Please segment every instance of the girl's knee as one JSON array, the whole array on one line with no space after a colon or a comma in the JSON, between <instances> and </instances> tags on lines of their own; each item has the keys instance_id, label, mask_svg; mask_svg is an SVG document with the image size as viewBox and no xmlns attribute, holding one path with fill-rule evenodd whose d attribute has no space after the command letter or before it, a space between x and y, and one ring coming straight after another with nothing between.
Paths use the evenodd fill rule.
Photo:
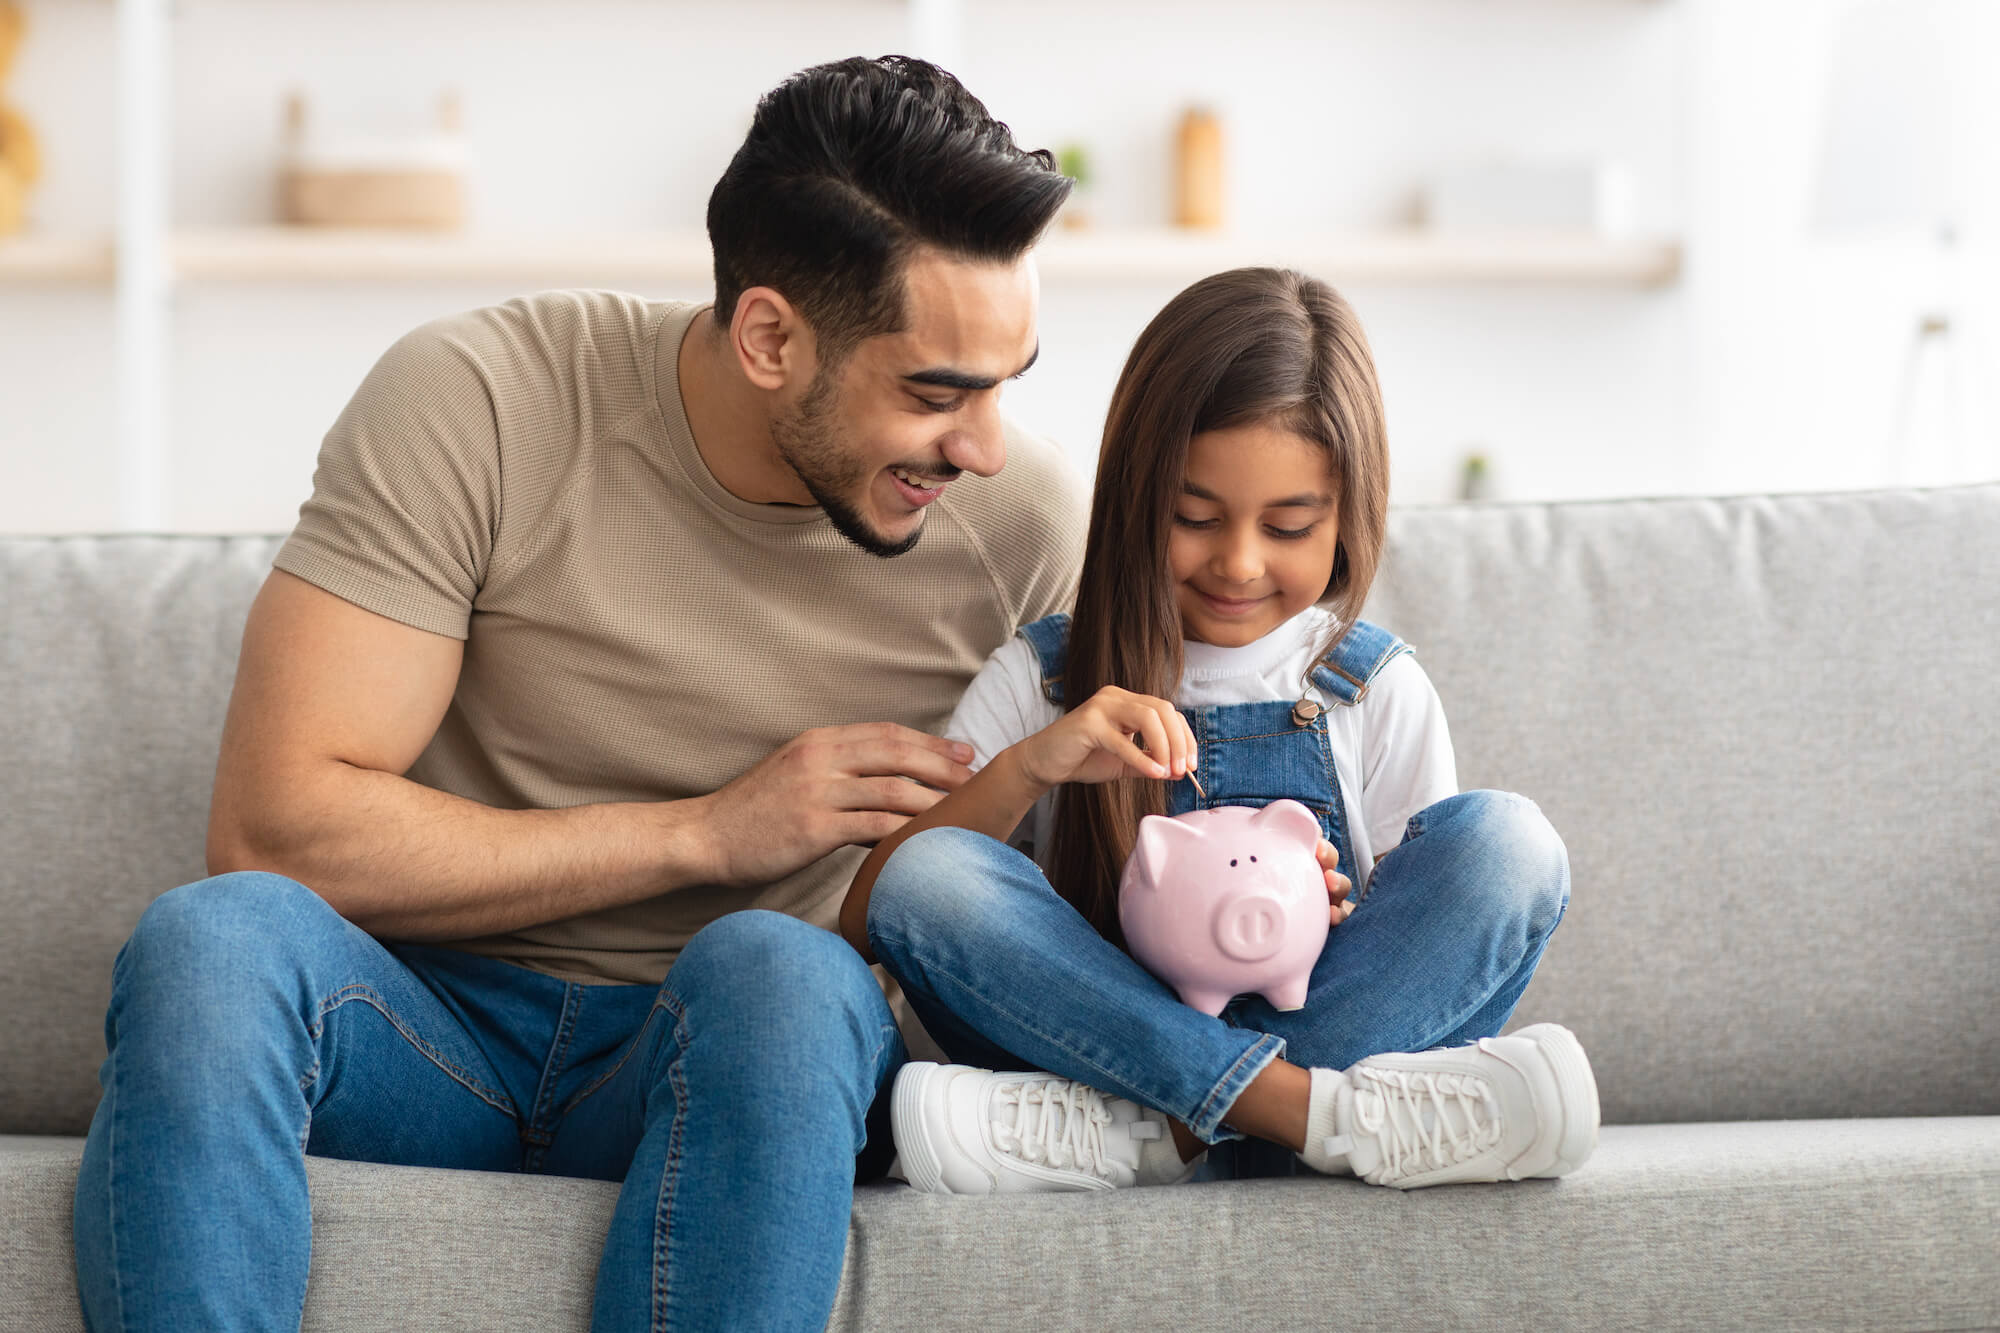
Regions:
<instances>
[{"instance_id":1,"label":"girl's knee","mask_svg":"<svg viewBox=\"0 0 2000 1333\"><path fill-rule=\"evenodd\" d=\"M883 867L871 891L869 906L871 930L877 922L892 921L907 926L920 919L936 929L947 930L990 916L996 897L1004 897L1023 878L1045 883L1031 860L1018 850L990 836L960 827L939 827L921 831L898 846Z\"/></svg>"},{"instance_id":2,"label":"girl's knee","mask_svg":"<svg viewBox=\"0 0 2000 1333\"><path fill-rule=\"evenodd\" d=\"M1537 929L1551 930L1566 908L1571 888L1566 846L1536 802L1511 792L1481 789L1461 793L1427 808L1411 821L1411 837L1450 839L1477 868L1470 880L1486 895L1526 917Z\"/></svg>"}]
</instances>

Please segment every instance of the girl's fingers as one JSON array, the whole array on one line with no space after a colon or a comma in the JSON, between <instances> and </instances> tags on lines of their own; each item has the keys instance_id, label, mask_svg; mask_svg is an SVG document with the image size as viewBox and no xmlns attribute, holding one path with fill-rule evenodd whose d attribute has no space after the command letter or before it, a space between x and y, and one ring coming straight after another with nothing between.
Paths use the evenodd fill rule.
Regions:
<instances>
[{"instance_id":1,"label":"girl's fingers","mask_svg":"<svg viewBox=\"0 0 2000 1333\"><path fill-rule=\"evenodd\" d=\"M1177 708L1167 705L1167 724L1177 743L1179 764L1177 776L1193 772L1197 766L1197 752L1193 732L1186 719Z\"/></svg>"},{"instance_id":2,"label":"girl's fingers","mask_svg":"<svg viewBox=\"0 0 2000 1333\"><path fill-rule=\"evenodd\" d=\"M1147 777L1158 777L1160 765L1127 734L1121 733L1110 737L1107 747L1125 761L1135 772Z\"/></svg>"},{"instance_id":3,"label":"girl's fingers","mask_svg":"<svg viewBox=\"0 0 2000 1333\"><path fill-rule=\"evenodd\" d=\"M1153 704L1154 712L1159 719L1165 751L1160 758L1168 767L1169 778L1179 778L1189 770L1189 747L1184 725L1179 713L1171 704L1156 700Z\"/></svg>"},{"instance_id":4,"label":"girl's fingers","mask_svg":"<svg viewBox=\"0 0 2000 1333\"><path fill-rule=\"evenodd\" d=\"M1156 777L1169 777L1174 759L1168 740L1165 724L1156 711L1141 708L1137 729L1149 762L1142 770Z\"/></svg>"}]
</instances>

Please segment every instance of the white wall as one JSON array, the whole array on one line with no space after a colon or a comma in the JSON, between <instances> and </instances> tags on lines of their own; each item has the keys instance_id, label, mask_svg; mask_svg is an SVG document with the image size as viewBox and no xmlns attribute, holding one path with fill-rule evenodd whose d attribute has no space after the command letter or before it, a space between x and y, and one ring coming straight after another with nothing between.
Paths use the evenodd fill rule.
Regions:
<instances>
[{"instance_id":1,"label":"white wall","mask_svg":"<svg viewBox=\"0 0 2000 1333\"><path fill-rule=\"evenodd\" d=\"M1153 224L1164 216L1172 119L1189 99L1216 103L1228 121L1233 218L1249 234L1400 221L1425 170L1492 151L1607 155L1637 170L1642 227L1686 241L1686 277L1666 289L1519 284L1343 285L1371 331L1389 404L1398 501L1445 499L1468 449L1492 454L1502 494L1535 497L1864 485L1907 478L1888 450L1904 351L1927 276L1910 246L1816 238L1807 206L1837 19L1855 0L1251 0L1221 9L1189 0L965 0L958 72L1030 145L1083 139L1098 162L1093 208L1105 226ZM761 90L794 68L840 55L907 49L909 12L888 0L465 5L462 0L178 0L175 19L173 212L182 226L268 221L281 97L301 86L324 119L357 126L421 123L441 86L460 90L473 154L473 226L492 229L692 227ZM186 530L284 529L305 493L319 437L381 348L423 318L511 294L504 284L184 284L175 295L167 527ZM0 532L116 527L112 300L102 285L0 283ZM29 40L9 93L40 125L51 169L34 206L49 232L108 232L113 212L113 7L31 0ZM1176 284L1050 280L1045 287L1043 362L1011 392L1014 415L1061 440L1088 467L1113 379L1133 336ZM1972 289L1962 328L1991 327L2000 283ZM2000 448L1943 472L2000 474ZM1977 106L1963 113L1991 140L2000 118ZM608 271L594 285L639 285Z\"/></svg>"}]
</instances>

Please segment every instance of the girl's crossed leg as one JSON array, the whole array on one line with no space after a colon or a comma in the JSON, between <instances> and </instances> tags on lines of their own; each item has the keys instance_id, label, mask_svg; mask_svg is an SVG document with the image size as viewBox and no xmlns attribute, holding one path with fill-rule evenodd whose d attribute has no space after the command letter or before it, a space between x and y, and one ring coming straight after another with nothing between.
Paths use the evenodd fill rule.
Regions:
<instances>
[{"instance_id":1,"label":"girl's crossed leg","mask_svg":"<svg viewBox=\"0 0 2000 1333\"><path fill-rule=\"evenodd\" d=\"M951 1058L976 1066L1047 1071L1026 1099L1019 1081L984 1091L976 1077L957 1076L949 1093L941 1076L917 1065L906 1079L930 1081L928 1107L899 1094L899 1141L922 1136L920 1120L954 1115L944 1100L993 1094L1006 1104L997 1138L1003 1159L1025 1151L1036 1168L1080 1150L1113 1157L1110 1171L1057 1184L1046 1169L1014 1182L988 1164L965 1173L996 1188L1092 1188L1178 1179L1122 1099L1170 1117L1203 1143L1235 1142L1244 1129L1301 1154L1307 1164L1404 1185L1558 1172L1574 1166L1595 1142L1596 1098L1581 1051L1566 1030L1545 1026L1463 1051L1394 1056L1493 1037L1511 1013L1568 901L1568 870L1562 844L1532 802L1499 792L1470 792L1440 802L1413 818L1406 841L1381 861L1359 908L1329 936L1304 1009L1282 1014L1257 997L1238 997L1219 1020L1192 1009L1088 925L1023 854L981 834L947 828L925 831L898 849L875 884L868 911L869 942ZM1228 1175L1290 1169L1292 1154L1232 1145L1217 1167ZM1092 1110L1100 1129L1070 1125L1075 1091L1045 1085L1066 1080L1111 1094L1114 1104ZM912 1183L929 1167L923 1142L903 1146Z\"/></svg>"}]
</instances>

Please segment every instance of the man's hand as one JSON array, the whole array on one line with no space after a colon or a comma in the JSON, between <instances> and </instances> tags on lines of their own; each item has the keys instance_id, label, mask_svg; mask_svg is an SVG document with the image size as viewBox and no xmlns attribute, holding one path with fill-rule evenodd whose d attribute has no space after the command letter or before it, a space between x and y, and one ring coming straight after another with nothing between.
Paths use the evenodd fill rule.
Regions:
<instances>
[{"instance_id":1,"label":"man's hand","mask_svg":"<svg viewBox=\"0 0 2000 1333\"><path fill-rule=\"evenodd\" d=\"M971 748L892 723L871 723L813 729L802 734L711 795L700 799L719 884L749 886L775 882L846 845L872 846L970 779Z\"/></svg>"},{"instance_id":2,"label":"man's hand","mask_svg":"<svg viewBox=\"0 0 2000 1333\"><path fill-rule=\"evenodd\" d=\"M1338 870L1338 849L1329 841L1323 839L1318 843L1317 857L1323 869L1330 903L1330 926L1338 926L1353 912L1355 904L1347 900L1352 886L1348 878Z\"/></svg>"}]
</instances>

